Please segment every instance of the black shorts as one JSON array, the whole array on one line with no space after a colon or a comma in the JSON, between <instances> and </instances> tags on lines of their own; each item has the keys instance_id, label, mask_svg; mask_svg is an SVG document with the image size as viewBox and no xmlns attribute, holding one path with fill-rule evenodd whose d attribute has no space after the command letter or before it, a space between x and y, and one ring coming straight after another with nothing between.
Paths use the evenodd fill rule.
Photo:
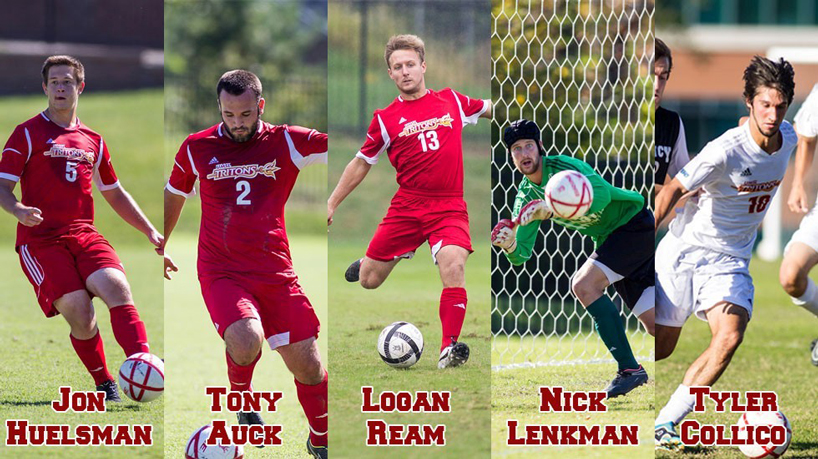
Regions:
<instances>
[{"instance_id":1,"label":"black shorts","mask_svg":"<svg viewBox=\"0 0 818 459\"><path fill-rule=\"evenodd\" d=\"M590 257L606 266L624 278L613 284L614 288L629 308L633 309L645 289L655 286L655 220L651 211L646 207L627 222L612 232Z\"/></svg>"}]
</instances>

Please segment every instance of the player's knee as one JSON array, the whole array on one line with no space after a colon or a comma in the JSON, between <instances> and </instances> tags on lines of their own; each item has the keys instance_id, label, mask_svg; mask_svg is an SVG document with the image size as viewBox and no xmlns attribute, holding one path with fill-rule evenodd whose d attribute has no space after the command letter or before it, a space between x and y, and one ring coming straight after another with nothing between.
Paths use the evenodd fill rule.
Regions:
<instances>
[{"instance_id":1,"label":"player's knee","mask_svg":"<svg viewBox=\"0 0 818 459\"><path fill-rule=\"evenodd\" d=\"M604 290L600 289L591 282L588 277L578 273L572 280L571 286L571 290L575 297L586 307L601 296L604 292Z\"/></svg>"},{"instance_id":2,"label":"player's knee","mask_svg":"<svg viewBox=\"0 0 818 459\"><path fill-rule=\"evenodd\" d=\"M465 287L465 264L460 262L450 263L448 265L440 267L442 281L445 287Z\"/></svg>"},{"instance_id":3,"label":"player's knee","mask_svg":"<svg viewBox=\"0 0 818 459\"><path fill-rule=\"evenodd\" d=\"M264 341L263 332L260 325L257 320L250 320L246 319L230 325L224 334L224 338L227 350L234 362L240 365L248 365L253 362L261 351L261 348Z\"/></svg>"},{"instance_id":4,"label":"player's knee","mask_svg":"<svg viewBox=\"0 0 818 459\"><path fill-rule=\"evenodd\" d=\"M372 272L365 272L362 270L360 274L360 282L361 286L365 289L375 289L379 287L383 283L383 279L378 276Z\"/></svg>"},{"instance_id":5,"label":"player's knee","mask_svg":"<svg viewBox=\"0 0 818 459\"><path fill-rule=\"evenodd\" d=\"M806 280L801 278L799 270L784 262L781 267L779 275L779 280L781 285L787 294L796 298L802 296L806 289L807 284Z\"/></svg>"},{"instance_id":6,"label":"player's knee","mask_svg":"<svg viewBox=\"0 0 818 459\"><path fill-rule=\"evenodd\" d=\"M729 359L741 344L743 340L743 332L736 330L720 333L713 339L715 347L723 357Z\"/></svg>"}]
</instances>

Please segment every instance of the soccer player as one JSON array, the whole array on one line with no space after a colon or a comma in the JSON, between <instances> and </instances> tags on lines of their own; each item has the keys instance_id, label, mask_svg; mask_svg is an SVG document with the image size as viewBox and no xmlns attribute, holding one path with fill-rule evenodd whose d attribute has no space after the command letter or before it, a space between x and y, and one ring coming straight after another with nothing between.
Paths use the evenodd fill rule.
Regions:
<instances>
[{"instance_id":1,"label":"soccer player","mask_svg":"<svg viewBox=\"0 0 818 459\"><path fill-rule=\"evenodd\" d=\"M670 76L673 64L671 50L663 41L657 38L655 44L654 74L655 136L655 154L654 195L658 194L663 186L675 177L676 173L689 161L683 122L678 114L660 106L665 88Z\"/></svg>"},{"instance_id":2,"label":"soccer player","mask_svg":"<svg viewBox=\"0 0 818 459\"><path fill-rule=\"evenodd\" d=\"M47 318L62 314L69 325L72 346L95 382L97 391L105 391L107 401L121 402L116 384L108 370L92 298L99 297L108 306L114 335L126 356L149 351L145 327L138 314L123 267L115 251L94 226L93 184L122 219L144 234L153 245L160 247L163 239L118 180L113 168L107 144L100 135L83 124L77 116L78 100L85 87L83 63L72 56L58 55L46 58L42 69L43 89L48 101L47 109L17 126L6 143L0 161L0 206L18 219L16 248L23 271L33 287L39 304ZM21 182L21 201L17 200L13 192L17 182Z\"/></svg>"},{"instance_id":3,"label":"soccer player","mask_svg":"<svg viewBox=\"0 0 818 459\"><path fill-rule=\"evenodd\" d=\"M655 437L657 447L668 449L683 449L675 428L693 408L694 398L688 389L692 386L712 386L726 369L741 341L752 314L754 289L749 270L749 263L758 228L769 204L783 179L790 156L796 145L797 137L793 128L784 118L794 94L794 72L791 65L783 59L775 62L756 55L744 72L744 99L749 112L749 120L741 126L731 129L710 143L667 184L656 198L657 224L661 222L683 194L701 189L698 199L687 201L683 214L670 221L669 231L657 248L656 358L661 361L673 352L683 325L692 313L709 323L712 336L709 346L689 367L680 385L656 418Z\"/></svg>"},{"instance_id":4,"label":"soccer player","mask_svg":"<svg viewBox=\"0 0 818 459\"><path fill-rule=\"evenodd\" d=\"M260 358L263 341L279 353L294 377L298 398L311 428L306 449L315 457L327 457L327 372L322 364L316 340L320 325L313 308L299 284L293 269L284 219L284 207L300 171L311 164L327 162L327 135L312 129L266 123L260 119L265 107L260 79L248 70L234 70L226 73L219 80L216 91L222 122L188 137L180 146L165 192L165 233L169 237L177 222L186 199L194 190L195 181L199 180L202 208L197 267L203 297L214 326L226 345L227 374L231 391L250 391L254 367ZM238 413L239 424L264 424L258 412ZM166 256L165 271L177 269Z\"/></svg>"},{"instance_id":5,"label":"soccer player","mask_svg":"<svg viewBox=\"0 0 818 459\"><path fill-rule=\"evenodd\" d=\"M780 271L780 282L787 294L791 296L793 303L804 308L818 317L818 286L808 276L810 271L818 262L818 203L808 212L808 203L805 186L806 177L813 160L818 140L818 84L816 84L795 117L795 126L798 136L798 142L796 152L794 179L788 201L789 209L795 213L805 214L799 227L785 249L785 254ZM818 367L818 339L811 343L811 362Z\"/></svg>"},{"instance_id":6,"label":"soccer player","mask_svg":"<svg viewBox=\"0 0 818 459\"><path fill-rule=\"evenodd\" d=\"M385 151L396 170L399 187L383 220L378 227L363 258L352 263L345 275L348 282L359 282L365 289L375 289L383 283L400 260L412 258L416 249L425 241L429 243L433 260L438 267L443 285L439 308L439 314L442 326L442 339L438 368L458 367L469 359L469 347L458 341L466 311L465 263L472 250L467 209L463 196L463 179L462 129L469 124L476 124L479 118L491 118L491 101L471 99L449 88L438 91L427 89L424 77L426 67L424 42L415 35L398 35L390 38L386 46L385 57L388 74L398 88L399 96L386 108L375 111L364 145L347 166L328 201L328 224L332 223L333 216L338 206L360 183Z\"/></svg>"},{"instance_id":7,"label":"soccer player","mask_svg":"<svg viewBox=\"0 0 818 459\"><path fill-rule=\"evenodd\" d=\"M599 176L589 164L565 155L546 156L541 140L539 127L532 121L522 119L513 122L504 130L503 139L515 166L525 176L519 186L512 213L513 220L500 220L491 233L492 244L499 247L512 264L521 265L529 259L542 222L549 220L593 238L597 248L573 277L571 291L593 318L597 331L619 366L617 375L605 390L610 398L626 394L647 381L649 376L633 355L624 326L614 303L604 293L611 283L624 301L653 335L654 299L654 221L642 195L637 192L614 187ZM577 219L563 219L554 215L544 197L545 185L552 176L564 170L578 171L587 177L592 184L594 199L586 215Z\"/></svg>"}]
</instances>

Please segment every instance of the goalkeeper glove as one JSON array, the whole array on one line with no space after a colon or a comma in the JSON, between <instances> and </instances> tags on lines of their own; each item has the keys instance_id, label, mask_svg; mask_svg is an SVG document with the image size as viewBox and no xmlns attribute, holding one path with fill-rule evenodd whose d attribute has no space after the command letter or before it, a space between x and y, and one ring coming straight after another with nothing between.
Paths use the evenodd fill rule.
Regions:
<instances>
[{"instance_id":1,"label":"goalkeeper glove","mask_svg":"<svg viewBox=\"0 0 818 459\"><path fill-rule=\"evenodd\" d=\"M537 200L533 200L523 206L516 220L517 224L522 225L526 225L535 220L544 220L549 219L553 216L553 212L548 203L544 200L539 199Z\"/></svg>"},{"instance_id":2,"label":"goalkeeper glove","mask_svg":"<svg viewBox=\"0 0 818 459\"><path fill-rule=\"evenodd\" d=\"M507 218L499 221L492 231L491 236L491 240L492 244L501 248L506 252L510 253L514 251L516 247L516 234L514 229L515 223Z\"/></svg>"}]
</instances>

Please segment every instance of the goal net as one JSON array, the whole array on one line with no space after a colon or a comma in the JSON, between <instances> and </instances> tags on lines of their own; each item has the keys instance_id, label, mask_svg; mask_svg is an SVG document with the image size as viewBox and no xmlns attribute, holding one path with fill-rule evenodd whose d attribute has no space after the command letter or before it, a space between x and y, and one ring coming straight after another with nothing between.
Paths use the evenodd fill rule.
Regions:
<instances>
[{"instance_id":1,"label":"goal net","mask_svg":"<svg viewBox=\"0 0 818 459\"><path fill-rule=\"evenodd\" d=\"M494 0L493 5L492 57L494 109L492 132L492 224L510 216L521 174L516 171L501 140L501 133L510 121L522 118L533 119L541 128L546 155L564 154L583 159L614 186L640 191L652 206L653 170L653 1L609 0ZM574 364L613 361L595 332L592 319L570 292L570 278L594 250L592 240L555 224L543 224L532 258L523 266L512 266L498 248L492 253L492 367L496 369L524 366ZM653 358L653 339L626 307L621 307L632 347L639 360ZM608 289L618 306L623 304L612 288Z\"/></svg>"}]
</instances>

